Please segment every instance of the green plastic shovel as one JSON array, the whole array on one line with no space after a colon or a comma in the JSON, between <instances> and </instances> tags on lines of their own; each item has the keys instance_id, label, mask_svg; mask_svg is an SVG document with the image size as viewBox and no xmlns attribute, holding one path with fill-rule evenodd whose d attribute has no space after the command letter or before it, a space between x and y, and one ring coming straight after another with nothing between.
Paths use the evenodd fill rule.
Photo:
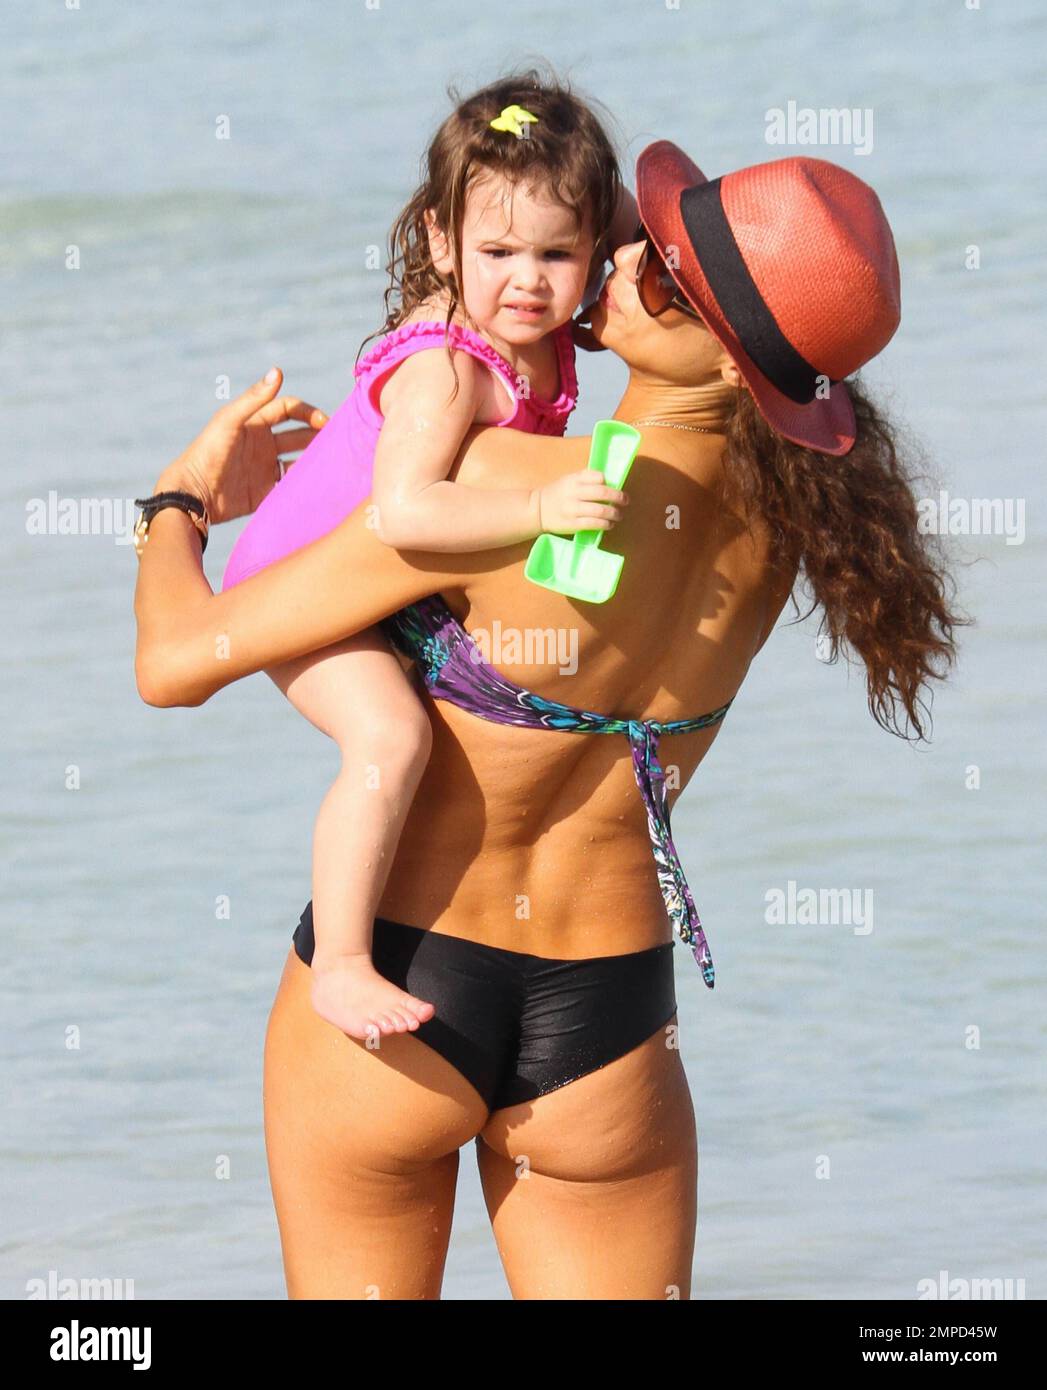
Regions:
<instances>
[{"instance_id":1,"label":"green plastic shovel","mask_svg":"<svg viewBox=\"0 0 1047 1390\"><path fill-rule=\"evenodd\" d=\"M603 530L578 531L571 539L544 533L537 537L527 559L524 572L526 578L532 582L569 597L592 603L604 603L615 594L625 557L600 550ZM641 437L640 432L624 422L613 420L600 420L593 429L588 467L603 473L607 485L619 489L623 487L635 457Z\"/></svg>"}]
</instances>

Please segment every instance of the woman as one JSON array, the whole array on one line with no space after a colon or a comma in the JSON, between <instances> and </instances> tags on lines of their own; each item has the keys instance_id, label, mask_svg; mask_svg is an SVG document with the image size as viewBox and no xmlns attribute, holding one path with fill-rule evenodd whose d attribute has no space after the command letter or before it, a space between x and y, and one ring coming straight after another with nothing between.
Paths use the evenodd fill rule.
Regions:
<instances>
[{"instance_id":1,"label":"woman","mask_svg":"<svg viewBox=\"0 0 1047 1390\"><path fill-rule=\"evenodd\" d=\"M482 1186L511 1291L516 1298L689 1298L696 1217L697 1154L694 1115L677 1047L671 928L691 947L709 985L713 962L671 840L658 743L686 787L804 568L836 649L846 641L865 661L871 712L887 728L901 712L921 737L920 688L954 658L953 615L887 427L853 384L842 383L890 340L898 321L898 273L891 233L872 189L828 162L792 158L708 181L677 146L658 141L637 164L638 238L616 252L615 269L591 317L591 343L617 351L631 371L616 417L644 431L628 508L612 497L598 512L617 521L609 548L627 557L617 595L607 606L581 605L523 580L527 546L470 555L395 552L377 541L361 507L332 532L226 593L211 594L190 517L175 505L156 512L143 547L136 600L138 690L151 705L198 705L229 682L326 647L381 620L420 661L429 691L434 750L405 828L374 932L383 972L437 1004L436 1019L371 1048L324 1023L309 1005L310 910L295 933L269 1023L265 1062L266 1143L290 1297L439 1297L461 1145L476 1138ZM216 522L245 514L273 483L277 450L301 450L322 418L300 400L273 401L277 386L261 382L223 410L157 484L200 497ZM534 487L584 464L588 440L518 437L490 428L472 433L453 475L477 486ZM458 625L466 617L473 632L567 630L577 637L577 671L484 655ZM307 426L273 438L269 427L290 417Z\"/></svg>"}]
</instances>

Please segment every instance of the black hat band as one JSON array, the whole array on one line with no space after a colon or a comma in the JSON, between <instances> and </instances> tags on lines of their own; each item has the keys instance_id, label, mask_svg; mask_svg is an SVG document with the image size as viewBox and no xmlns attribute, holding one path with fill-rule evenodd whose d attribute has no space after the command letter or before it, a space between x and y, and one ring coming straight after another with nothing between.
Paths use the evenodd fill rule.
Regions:
<instances>
[{"instance_id":1,"label":"black hat band","mask_svg":"<svg viewBox=\"0 0 1047 1390\"><path fill-rule=\"evenodd\" d=\"M818 373L784 336L748 270L731 229L722 202L720 178L682 190L680 198L680 212L695 255L719 307L746 354L780 392L799 405L813 401L819 380L826 380L825 373Z\"/></svg>"}]
</instances>

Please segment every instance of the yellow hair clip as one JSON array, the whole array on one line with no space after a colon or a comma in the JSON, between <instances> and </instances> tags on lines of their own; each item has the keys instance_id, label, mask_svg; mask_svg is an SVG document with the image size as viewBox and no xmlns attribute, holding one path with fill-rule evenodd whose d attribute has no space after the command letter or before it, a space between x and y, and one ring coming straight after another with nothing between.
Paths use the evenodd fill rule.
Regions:
<instances>
[{"instance_id":1,"label":"yellow hair clip","mask_svg":"<svg viewBox=\"0 0 1047 1390\"><path fill-rule=\"evenodd\" d=\"M489 122L490 127L496 130L510 132L519 138L524 137L526 133L522 122L537 123L538 118L520 106L514 104L503 108L499 116Z\"/></svg>"}]
</instances>

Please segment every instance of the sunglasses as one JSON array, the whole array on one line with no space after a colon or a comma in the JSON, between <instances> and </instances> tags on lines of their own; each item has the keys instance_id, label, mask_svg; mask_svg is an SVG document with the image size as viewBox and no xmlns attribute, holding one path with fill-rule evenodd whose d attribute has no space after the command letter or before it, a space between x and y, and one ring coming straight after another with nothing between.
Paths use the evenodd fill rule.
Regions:
<instances>
[{"instance_id":1,"label":"sunglasses","mask_svg":"<svg viewBox=\"0 0 1047 1390\"><path fill-rule=\"evenodd\" d=\"M642 222L637 225L633 241L643 241L644 245L635 272L635 280L638 297L642 306L649 315L658 317L672 307L702 322L701 316L685 298L653 243Z\"/></svg>"}]
</instances>

